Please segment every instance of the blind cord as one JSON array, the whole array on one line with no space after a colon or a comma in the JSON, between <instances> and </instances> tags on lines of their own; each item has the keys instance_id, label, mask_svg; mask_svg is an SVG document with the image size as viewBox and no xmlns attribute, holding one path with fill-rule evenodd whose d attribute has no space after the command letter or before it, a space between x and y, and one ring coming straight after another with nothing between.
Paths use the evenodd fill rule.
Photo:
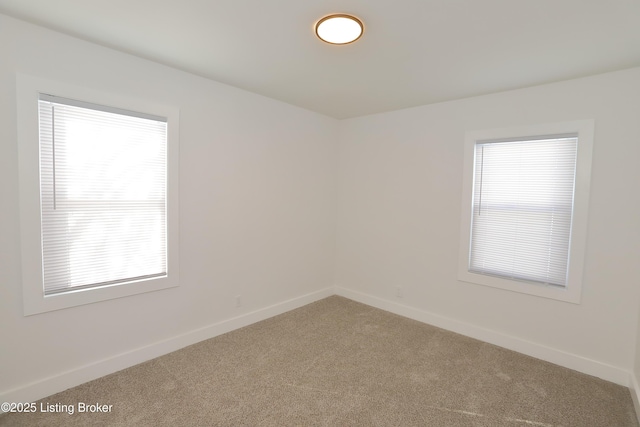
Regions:
<instances>
[{"instance_id":1,"label":"blind cord","mask_svg":"<svg viewBox=\"0 0 640 427\"><path fill-rule=\"evenodd\" d=\"M57 210L56 189L56 157L55 134L55 109L54 105L51 105L52 115L52 174L53 196L53 210Z\"/></svg>"},{"instance_id":2,"label":"blind cord","mask_svg":"<svg viewBox=\"0 0 640 427\"><path fill-rule=\"evenodd\" d=\"M480 145L481 151L481 163L480 178L479 201L478 216L482 215L481 214L482 195L483 179L484 158L484 145Z\"/></svg>"}]
</instances>

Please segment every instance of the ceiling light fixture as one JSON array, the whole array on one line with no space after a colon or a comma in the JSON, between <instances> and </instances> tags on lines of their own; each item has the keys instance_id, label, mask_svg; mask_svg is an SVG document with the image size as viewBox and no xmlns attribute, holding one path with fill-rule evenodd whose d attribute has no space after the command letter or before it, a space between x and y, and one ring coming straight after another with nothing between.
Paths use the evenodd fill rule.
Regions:
<instances>
[{"instance_id":1,"label":"ceiling light fixture","mask_svg":"<svg viewBox=\"0 0 640 427\"><path fill-rule=\"evenodd\" d=\"M352 43L360 38L364 31L364 26L361 20L351 15L343 14L333 14L323 18L316 23L315 28L316 35L323 41L332 44L340 45Z\"/></svg>"}]
</instances>

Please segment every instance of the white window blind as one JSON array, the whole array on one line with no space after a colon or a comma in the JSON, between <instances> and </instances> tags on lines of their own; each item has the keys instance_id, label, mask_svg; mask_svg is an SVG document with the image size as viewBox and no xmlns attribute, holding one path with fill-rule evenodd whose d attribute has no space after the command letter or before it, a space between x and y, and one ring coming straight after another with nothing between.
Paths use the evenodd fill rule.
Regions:
<instances>
[{"instance_id":1,"label":"white window blind","mask_svg":"<svg viewBox=\"0 0 640 427\"><path fill-rule=\"evenodd\" d=\"M167 120L163 118L41 94L39 102L40 137L40 174L44 294L51 295L75 290L113 285L150 278L167 276L166 184L167 180Z\"/></svg>"},{"instance_id":2,"label":"white window blind","mask_svg":"<svg viewBox=\"0 0 640 427\"><path fill-rule=\"evenodd\" d=\"M475 158L469 271L476 273L561 286L566 286L568 270L577 150L577 135L561 135L551 137L531 138L520 140L477 142L475 146Z\"/></svg>"}]
</instances>

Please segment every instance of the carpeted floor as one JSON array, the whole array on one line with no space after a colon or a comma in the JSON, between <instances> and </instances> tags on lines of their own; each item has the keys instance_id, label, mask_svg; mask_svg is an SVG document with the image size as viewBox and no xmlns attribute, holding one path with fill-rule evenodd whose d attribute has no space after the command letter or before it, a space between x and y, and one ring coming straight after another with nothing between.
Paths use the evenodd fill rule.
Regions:
<instances>
[{"instance_id":1,"label":"carpeted floor","mask_svg":"<svg viewBox=\"0 0 640 427\"><path fill-rule=\"evenodd\" d=\"M334 296L273 318L197 344L167 355L48 397L36 403L54 411L71 407L74 413L3 414L0 418L1 426L326 426L423 426L558 427L638 427L629 389L485 343L436 328L339 297ZM113 405L107 413L77 413L81 403L94 404Z\"/></svg>"}]
</instances>

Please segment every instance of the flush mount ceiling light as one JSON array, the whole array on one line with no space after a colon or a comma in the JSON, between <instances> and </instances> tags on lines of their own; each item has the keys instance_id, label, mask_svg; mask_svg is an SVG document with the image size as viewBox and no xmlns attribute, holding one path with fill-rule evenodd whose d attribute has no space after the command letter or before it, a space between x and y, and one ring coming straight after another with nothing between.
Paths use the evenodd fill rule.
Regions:
<instances>
[{"instance_id":1,"label":"flush mount ceiling light","mask_svg":"<svg viewBox=\"0 0 640 427\"><path fill-rule=\"evenodd\" d=\"M351 15L343 14L333 14L320 19L315 26L316 35L323 41L332 44L338 45L351 43L359 39L363 33L364 29L363 23L357 18Z\"/></svg>"}]
</instances>

